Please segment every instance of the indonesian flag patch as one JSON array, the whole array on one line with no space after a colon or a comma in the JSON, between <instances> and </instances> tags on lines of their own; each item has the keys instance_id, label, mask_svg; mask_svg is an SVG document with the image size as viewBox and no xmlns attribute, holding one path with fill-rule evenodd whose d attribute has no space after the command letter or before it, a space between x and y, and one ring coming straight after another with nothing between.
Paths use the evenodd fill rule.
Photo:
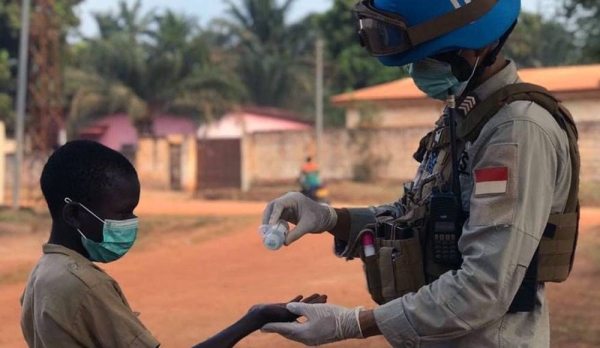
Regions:
<instances>
[{"instance_id":1,"label":"indonesian flag patch","mask_svg":"<svg viewBox=\"0 0 600 348\"><path fill-rule=\"evenodd\" d=\"M480 195L503 194L507 192L508 184L508 167L498 167L494 168L489 168L475 169L475 195L480 196Z\"/></svg>"}]
</instances>

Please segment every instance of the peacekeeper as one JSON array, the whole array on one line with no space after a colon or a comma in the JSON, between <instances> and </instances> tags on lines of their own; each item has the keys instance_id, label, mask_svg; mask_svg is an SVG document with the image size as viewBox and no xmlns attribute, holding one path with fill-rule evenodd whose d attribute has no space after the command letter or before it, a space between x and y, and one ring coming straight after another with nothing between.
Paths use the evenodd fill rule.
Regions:
<instances>
[{"instance_id":1,"label":"peacekeeper","mask_svg":"<svg viewBox=\"0 0 600 348\"><path fill-rule=\"evenodd\" d=\"M409 72L418 88L432 98L446 101L447 105L435 128L423 138L414 157L420 164L414 180L404 185L404 195L393 204L357 209L336 209L318 204L298 193L289 193L269 203L264 213L263 222L273 224L282 218L296 225L286 238L287 246L307 234L327 231L346 243L345 258L360 257L364 265L369 293L380 306L372 310L352 309L326 304L320 305L288 304L287 309L306 318L304 322L267 324L263 329L311 346L349 339L360 339L382 334L393 347L550 347L550 329L544 282L563 282L571 271L576 242L579 216L578 194L579 162L576 127L568 111L543 87L521 83L514 63L499 53L516 24L520 10L520 0L364 0L355 6L361 44L387 66L409 66Z\"/></svg>"}]
</instances>

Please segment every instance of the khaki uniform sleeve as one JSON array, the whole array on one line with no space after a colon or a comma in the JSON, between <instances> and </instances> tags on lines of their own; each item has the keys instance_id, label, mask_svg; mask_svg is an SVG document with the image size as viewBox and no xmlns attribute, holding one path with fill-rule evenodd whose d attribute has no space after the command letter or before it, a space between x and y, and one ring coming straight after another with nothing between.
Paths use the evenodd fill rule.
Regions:
<instances>
[{"instance_id":1,"label":"khaki uniform sleeve","mask_svg":"<svg viewBox=\"0 0 600 348\"><path fill-rule=\"evenodd\" d=\"M102 282L89 290L77 311L74 326L83 337L84 341L92 342L94 347L127 348L155 348L161 345L145 327L133 312L123 297L117 285L109 282Z\"/></svg>"},{"instance_id":2,"label":"khaki uniform sleeve","mask_svg":"<svg viewBox=\"0 0 600 348\"><path fill-rule=\"evenodd\" d=\"M508 185L503 193L477 194L475 188L470 198L470 217L465 224L459 245L464 261L462 267L458 271L446 273L433 283L401 298L375 309L375 317L378 325L387 340L395 347L418 347L422 343L448 340L460 337L500 319L507 311L523 279L527 268L537 248L553 204L559 166L564 166L548 133L537 124L525 119L513 120L483 130L479 141L482 145L475 149L471 169L471 179L475 180L474 171L478 169L495 168L508 168Z\"/></svg>"}]
</instances>

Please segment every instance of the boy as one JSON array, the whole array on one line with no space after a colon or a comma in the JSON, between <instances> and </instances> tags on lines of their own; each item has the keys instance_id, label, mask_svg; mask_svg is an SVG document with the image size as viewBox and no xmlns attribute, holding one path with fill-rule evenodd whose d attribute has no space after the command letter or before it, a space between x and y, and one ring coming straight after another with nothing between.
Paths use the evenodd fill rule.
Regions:
<instances>
[{"instance_id":1,"label":"boy","mask_svg":"<svg viewBox=\"0 0 600 348\"><path fill-rule=\"evenodd\" d=\"M117 282L91 261L106 263L117 260L129 251L137 238L138 220L133 211L139 203L140 185L135 169L124 156L98 143L87 141L72 141L59 149L48 159L41 176L41 187L52 217L52 227L49 242L42 247L44 253L31 273L21 300L22 308L21 325L25 339L30 347L141 347L155 348L161 345L144 326L131 309ZM200 344L195 348L212 347L231 347L241 339L269 322L292 321L297 318L285 309L284 305L263 305L254 307L240 321L208 341ZM310 303L324 302L325 296L314 295L303 301Z\"/></svg>"}]
</instances>

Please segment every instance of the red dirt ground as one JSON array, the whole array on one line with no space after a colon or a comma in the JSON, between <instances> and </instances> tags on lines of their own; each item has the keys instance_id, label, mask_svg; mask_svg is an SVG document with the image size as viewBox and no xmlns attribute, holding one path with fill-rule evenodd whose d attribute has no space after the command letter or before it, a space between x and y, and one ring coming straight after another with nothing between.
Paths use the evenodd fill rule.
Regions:
<instances>
[{"instance_id":1,"label":"red dirt ground","mask_svg":"<svg viewBox=\"0 0 600 348\"><path fill-rule=\"evenodd\" d=\"M253 304L284 301L298 294L327 293L331 302L346 306L373 305L366 290L360 263L343 261L334 257L331 250L331 237L322 235L305 238L291 247L273 253L263 247L256 231L264 203L192 201L180 195L167 193L145 193L137 213L142 216L151 214L172 215L251 215L250 221L223 236L218 236L207 241L195 242L187 233L167 234L151 234L142 247L135 248L122 260L104 268L119 281L134 310L141 312L141 319L166 347L188 347L212 335L237 319ZM39 256L41 243L47 238L46 233L33 233L29 235L4 235L0 234L0 275L4 274L0 281L0 348L25 348L19 325L20 308L18 300L24 285L23 279ZM590 303L582 302L584 297L597 288L598 266L586 259L578 261L573 277L565 284L550 286L549 293L553 313L562 313L560 318L578 318L578 313L583 313L588 325L600 325L600 308L589 308ZM256 333L239 344L242 348L260 347L271 348L301 347L276 336ZM584 243L600 240L597 230L591 228L600 225L600 209L585 209L582 222ZM575 332L569 331L552 344L557 347L594 347L600 340L577 340ZM365 341L344 342L331 347L388 347L384 340L376 338Z\"/></svg>"}]
</instances>

